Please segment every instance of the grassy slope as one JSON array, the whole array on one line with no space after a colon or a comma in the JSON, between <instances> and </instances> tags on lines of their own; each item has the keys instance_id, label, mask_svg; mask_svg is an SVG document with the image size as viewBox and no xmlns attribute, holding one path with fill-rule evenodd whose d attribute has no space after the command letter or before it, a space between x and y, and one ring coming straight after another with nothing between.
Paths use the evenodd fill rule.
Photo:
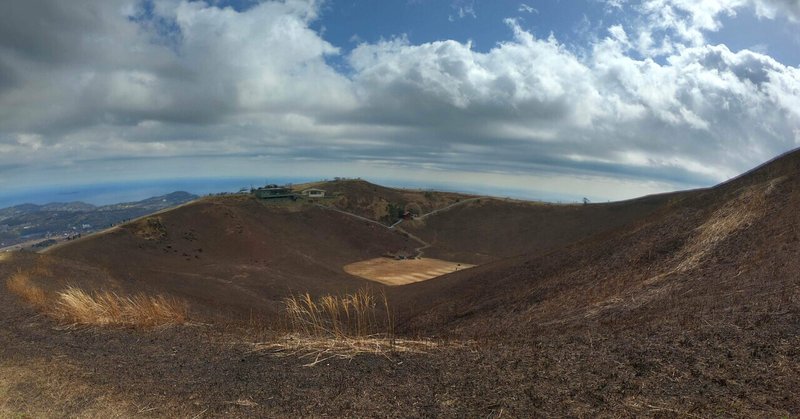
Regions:
<instances>
[{"instance_id":1,"label":"grassy slope","mask_svg":"<svg viewBox=\"0 0 800 419\"><path fill-rule=\"evenodd\" d=\"M368 283L344 273L341 267L352 262L377 257L386 252L407 248L415 244L399 234L331 211L313 207L264 204L252 199L227 198L203 201L125 226L118 230L56 249L50 255L100 269L106 274L105 278L96 278L93 284L82 284L90 288L113 287L132 292L167 293L189 300L195 310L214 316L248 316L252 312L268 315L279 308L282 299L292 293L309 292L315 294L356 289Z\"/></svg>"}]
</instances>

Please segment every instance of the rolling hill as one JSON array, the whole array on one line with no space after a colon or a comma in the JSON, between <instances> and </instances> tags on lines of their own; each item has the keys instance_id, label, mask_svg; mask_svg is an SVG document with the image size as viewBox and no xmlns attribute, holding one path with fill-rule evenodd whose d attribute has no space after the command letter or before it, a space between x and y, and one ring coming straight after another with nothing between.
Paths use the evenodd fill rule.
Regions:
<instances>
[{"instance_id":1,"label":"rolling hill","mask_svg":"<svg viewBox=\"0 0 800 419\"><path fill-rule=\"evenodd\" d=\"M77 368L92 368L90 395L97 389L162 406L157 415L277 416L316 415L399 416L791 416L800 414L800 212L800 151L794 151L714 188L673 193L608 204L558 205L424 191L393 190L355 179L315 184L331 196L322 201L268 202L245 196L208 198L37 254L21 253L0 262L0 278L22 269L40 273L37 282L52 292L71 284L89 290L109 289L123 295L138 293L171 295L186 301L195 324L157 331L85 328L65 333L53 332L53 321L38 316L4 289L0 291L4 358L40 363L57 353ZM427 351L369 355L340 359L332 355L308 369L296 353L255 351L253 341L268 339L282 329L285 298L306 293L313 297L348 292L367 286L387 295L400 339L435 339ZM389 287L346 273L344 266L386 255L408 254L416 249L431 257L478 266L407 285ZM412 208L424 215L391 228L396 208ZM67 380L78 379L68 369L51 367ZM121 374L132 374L128 382L115 380Z\"/></svg>"},{"instance_id":2,"label":"rolling hill","mask_svg":"<svg viewBox=\"0 0 800 419\"><path fill-rule=\"evenodd\" d=\"M346 264L412 247L413 243L397 232L332 211L307 204L285 206L260 202L254 198L228 197L205 199L159 215L128 224L102 235L91 237L54 249L48 255L103 269L109 275L99 283L85 286L113 286L130 291L144 289L154 292L165 292L188 299L197 309L214 317L229 316L236 318L254 313L275 315L282 304L282 299L293 293L311 292L317 294L352 290L364 285L363 281L346 274L341 268Z\"/></svg>"},{"instance_id":3,"label":"rolling hill","mask_svg":"<svg viewBox=\"0 0 800 419\"><path fill-rule=\"evenodd\" d=\"M448 327L474 319L491 324L494 333L506 334L513 330L517 333L539 324L583 324L588 321L628 322L644 327L651 318L655 322L683 320L688 316L706 321L721 314L748 317L782 312L792 307L797 298L800 241L800 153L793 153L729 182L713 188L613 204L628 211L643 203L660 203L660 208L625 225L560 246L499 261L433 281L411 285L403 291L417 295L447 295L440 299L429 299L432 308L416 306L427 317L442 315ZM601 209L586 208L601 219L608 217ZM553 230L570 226L561 221ZM464 328L474 331L480 328L471 324ZM498 329L498 322L510 326ZM559 239L543 240L551 244Z\"/></svg>"}]
</instances>

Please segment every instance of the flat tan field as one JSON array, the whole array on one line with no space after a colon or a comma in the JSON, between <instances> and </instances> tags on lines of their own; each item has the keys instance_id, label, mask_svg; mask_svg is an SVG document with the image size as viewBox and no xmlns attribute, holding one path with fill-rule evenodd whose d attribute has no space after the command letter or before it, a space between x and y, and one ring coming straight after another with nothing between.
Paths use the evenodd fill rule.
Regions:
<instances>
[{"instance_id":1,"label":"flat tan field","mask_svg":"<svg viewBox=\"0 0 800 419\"><path fill-rule=\"evenodd\" d=\"M343 269L349 274L391 286L402 285L424 281L453 272L474 267L474 265L427 258L403 260L398 260L382 257L346 265Z\"/></svg>"}]
</instances>

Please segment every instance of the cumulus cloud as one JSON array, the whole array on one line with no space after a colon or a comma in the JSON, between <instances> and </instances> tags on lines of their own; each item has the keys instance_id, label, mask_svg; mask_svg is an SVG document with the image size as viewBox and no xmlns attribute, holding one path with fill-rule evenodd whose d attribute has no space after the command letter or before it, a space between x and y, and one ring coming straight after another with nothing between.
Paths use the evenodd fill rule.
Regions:
<instances>
[{"instance_id":1,"label":"cumulus cloud","mask_svg":"<svg viewBox=\"0 0 800 419\"><path fill-rule=\"evenodd\" d=\"M198 2L171 1L152 4L135 1L93 1L76 8L57 1L38 0L17 4L0 17L0 72L9 74L0 85L0 142L14 144L19 135L44 135L50 147L41 147L36 155L29 155L31 162L51 158L102 158L109 153L117 156L202 153L201 142L214 141L218 154L240 151L243 144L286 147L293 125L286 122L305 114L309 121L354 107L350 81L325 64L325 57L340 53L308 26L316 16L318 5L308 1L262 2L242 12ZM30 22L40 22L41 26L30 28Z\"/></svg>"},{"instance_id":2,"label":"cumulus cloud","mask_svg":"<svg viewBox=\"0 0 800 419\"><path fill-rule=\"evenodd\" d=\"M763 158L794 145L793 129L800 125L800 115L791 102L797 98L800 73L764 55L748 51L735 53L722 46L685 47L661 64L649 59L639 60L626 54L628 40L622 27L613 27L608 38L596 46L589 60L580 59L553 39L537 39L510 20L515 40L501 44L487 53L475 52L470 45L447 41L411 46L404 38L360 47L351 54L351 64L357 71L356 83L365 109L357 115L358 122L396 126L423 131L409 136L415 147L435 147L451 150L467 145L484 147L469 164L536 168L613 171L641 176L648 171L659 177L670 171L675 180L720 181L747 166L754 155Z\"/></svg>"},{"instance_id":3,"label":"cumulus cloud","mask_svg":"<svg viewBox=\"0 0 800 419\"><path fill-rule=\"evenodd\" d=\"M637 5L639 19L608 27L607 33L579 54L553 37L537 38L514 20L506 20L511 38L482 53L467 43L448 40L413 45L405 36L359 45L344 57L352 71L344 76L326 62L344 53L311 28L321 5L311 0L263 1L241 11L206 3L175 0L153 3L129 0L85 2L83 7L69 7L56 0L36 0L15 5L0 17L0 173L8 177L21 167L70 166L128 159L275 159L296 163L342 161L374 172L350 175L367 176L380 172L452 175L464 179L468 171L506 182L511 176L521 185L534 179L548 179L551 188L600 186L596 198L619 198L649 191L713 184L800 143L800 71L755 51L732 51L723 45L706 45L704 33L718 29L719 17L750 6L766 19L779 13L797 17L797 1L727 0L708 2L681 0L648 0Z\"/></svg>"},{"instance_id":4,"label":"cumulus cloud","mask_svg":"<svg viewBox=\"0 0 800 419\"><path fill-rule=\"evenodd\" d=\"M143 120L157 120L184 123L212 123L247 112L311 110L321 112L347 104L347 80L325 65L324 56L338 53L337 49L320 38L308 25L317 10L312 3L299 1L265 2L241 14L229 8L222 9L199 2L164 3L149 16L141 17L138 3L96 1L83 8L66 7L59 2L38 1L15 7L22 16L4 15L8 21L19 22L37 21L42 12L67 28L47 31L41 40L20 41L23 37L2 39L18 53L7 61L16 69L19 89L6 95L20 94L21 107L3 120L4 125L23 130L41 126L42 114L31 110L55 99L56 105L75 104L79 106L54 107L47 117L55 126L94 123L135 124ZM160 33L156 21L173 23L173 33ZM179 38L173 51L166 42L152 42L167 37ZM41 59L51 65L33 67L34 73L25 70ZM93 20L94 13L102 17Z\"/></svg>"},{"instance_id":5,"label":"cumulus cloud","mask_svg":"<svg viewBox=\"0 0 800 419\"><path fill-rule=\"evenodd\" d=\"M524 119L533 122L546 120L551 122L573 124L588 123L594 111L594 88L588 81L587 68L572 55L565 52L555 39L537 40L529 33L524 31L513 21L508 21L515 34L515 40L501 44L487 53L476 53L470 45L448 40L412 46L403 38L372 44L363 44L354 50L350 57L350 63L356 71L355 81L369 112L358 114L358 119L389 124L419 123L446 128L458 128L439 123L446 114L471 114L504 120ZM567 103L573 98L581 98L582 102Z\"/></svg>"},{"instance_id":6,"label":"cumulus cloud","mask_svg":"<svg viewBox=\"0 0 800 419\"><path fill-rule=\"evenodd\" d=\"M618 9L628 6L637 12L630 23L636 34L636 48L639 53L650 56L669 55L684 45L699 46L705 44L706 33L717 31L721 28L721 18L727 16L735 16L743 10L752 10L759 18L772 19L783 17L797 23L800 19L800 0L723 0L707 1L685 0L645 0L628 4L627 0L605 0L606 4L611 8Z\"/></svg>"},{"instance_id":7,"label":"cumulus cloud","mask_svg":"<svg viewBox=\"0 0 800 419\"><path fill-rule=\"evenodd\" d=\"M800 21L800 1L796 0L750 0L755 8L758 15L761 16L772 19L780 15L782 15L795 22Z\"/></svg>"}]
</instances>

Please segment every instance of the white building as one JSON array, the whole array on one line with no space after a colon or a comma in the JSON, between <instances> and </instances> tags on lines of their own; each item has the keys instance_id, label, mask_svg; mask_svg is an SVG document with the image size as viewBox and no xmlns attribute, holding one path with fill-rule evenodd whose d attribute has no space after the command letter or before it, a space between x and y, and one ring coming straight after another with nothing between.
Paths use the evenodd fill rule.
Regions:
<instances>
[{"instance_id":1,"label":"white building","mask_svg":"<svg viewBox=\"0 0 800 419\"><path fill-rule=\"evenodd\" d=\"M312 188L301 191L301 194L309 198L324 198L325 196L325 191L320 189Z\"/></svg>"}]
</instances>

